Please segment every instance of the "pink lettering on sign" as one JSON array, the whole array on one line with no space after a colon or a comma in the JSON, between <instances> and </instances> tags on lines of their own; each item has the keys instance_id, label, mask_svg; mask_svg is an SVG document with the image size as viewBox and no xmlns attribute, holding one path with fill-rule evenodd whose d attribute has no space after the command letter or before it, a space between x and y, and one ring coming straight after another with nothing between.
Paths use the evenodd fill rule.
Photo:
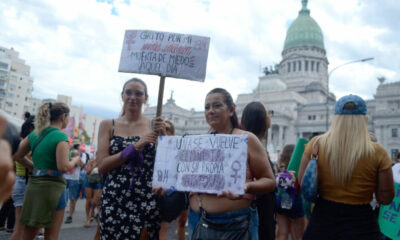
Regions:
<instances>
[{"instance_id":1,"label":"pink lettering on sign","mask_svg":"<svg viewBox=\"0 0 400 240\"><path fill-rule=\"evenodd\" d=\"M141 50L144 51L152 51L156 52L160 51L161 47L161 43L146 43L142 46Z\"/></svg>"},{"instance_id":2,"label":"pink lettering on sign","mask_svg":"<svg viewBox=\"0 0 400 240\"><path fill-rule=\"evenodd\" d=\"M225 183L224 176L221 174L200 174L202 175L194 174L186 174L182 176L182 185L183 187L200 189L201 190L213 190L220 191L224 189Z\"/></svg>"},{"instance_id":3,"label":"pink lettering on sign","mask_svg":"<svg viewBox=\"0 0 400 240\"><path fill-rule=\"evenodd\" d=\"M239 170L241 170L241 165L239 161L234 161L232 164L231 169L232 167L232 169L235 173L236 174L232 174L231 177L232 178L234 178L234 182L236 185L238 177L240 180L241 176L238 173Z\"/></svg>"},{"instance_id":4,"label":"pink lettering on sign","mask_svg":"<svg viewBox=\"0 0 400 240\"><path fill-rule=\"evenodd\" d=\"M204 50L208 49L208 42L203 40L198 40L196 41L195 41L194 45L194 49L197 50Z\"/></svg>"},{"instance_id":5,"label":"pink lettering on sign","mask_svg":"<svg viewBox=\"0 0 400 240\"><path fill-rule=\"evenodd\" d=\"M175 158L179 161L184 162L198 162L198 161L202 162L206 161L211 162L224 162L225 158L224 153L221 149L216 149L208 150L202 149L204 150L180 150L177 154Z\"/></svg>"},{"instance_id":6,"label":"pink lettering on sign","mask_svg":"<svg viewBox=\"0 0 400 240\"><path fill-rule=\"evenodd\" d=\"M125 39L125 44L126 42L129 52L131 49L131 45L135 44L135 40L137 33L137 31L129 31L131 32L127 33L127 35Z\"/></svg>"},{"instance_id":7,"label":"pink lettering on sign","mask_svg":"<svg viewBox=\"0 0 400 240\"><path fill-rule=\"evenodd\" d=\"M162 50L162 52L176 54L186 55L190 55L191 53L192 47L188 46L181 46L178 44L167 44Z\"/></svg>"}]
</instances>

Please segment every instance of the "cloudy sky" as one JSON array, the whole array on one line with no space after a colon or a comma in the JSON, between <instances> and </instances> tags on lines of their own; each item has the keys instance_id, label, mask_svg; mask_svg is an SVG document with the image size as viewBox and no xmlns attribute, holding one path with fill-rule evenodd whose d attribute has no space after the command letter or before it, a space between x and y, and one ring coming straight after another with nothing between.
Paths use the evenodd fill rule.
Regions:
<instances>
[{"instance_id":1,"label":"cloudy sky","mask_svg":"<svg viewBox=\"0 0 400 240\"><path fill-rule=\"evenodd\" d=\"M40 98L56 98L57 94L73 96L73 105L82 106L87 112L105 117L115 117L121 109L120 91L125 80L135 76L143 79L148 83L151 106L156 105L158 89L159 77L117 72L125 29L144 29L207 36L211 38L205 83L170 78L166 79L164 100L168 99L172 89L177 104L185 108L203 109L205 94L214 87L223 87L229 90L235 99L238 94L251 92L257 85L261 67L279 63L287 29L297 16L301 6L301 0L285 0L277 1L255 0L239 1L223 0L45 0L0 0L0 46L15 49L31 68L31 74L34 79L34 96ZM349 61L369 57L375 57L373 61L348 65L337 70L331 75L330 84L331 91L339 97L347 93L355 93L369 99L373 98L378 82L375 78L385 75L387 82L400 81L400 33L399 22L400 2L396 0L341 0L331 1L309 0L308 7L311 11L311 15L322 28L330 69Z\"/></svg>"}]
</instances>

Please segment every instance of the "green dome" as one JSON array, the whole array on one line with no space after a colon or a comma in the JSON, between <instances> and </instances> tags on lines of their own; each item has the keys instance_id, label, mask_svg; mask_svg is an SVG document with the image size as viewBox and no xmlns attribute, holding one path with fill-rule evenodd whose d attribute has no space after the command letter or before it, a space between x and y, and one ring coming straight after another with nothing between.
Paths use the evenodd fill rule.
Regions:
<instances>
[{"instance_id":1,"label":"green dome","mask_svg":"<svg viewBox=\"0 0 400 240\"><path fill-rule=\"evenodd\" d=\"M287 32L283 51L295 47L306 46L310 46L310 47L314 46L319 48L324 49L323 33L321 29L315 20L310 16L310 12L307 8L307 0L302 0L303 7L299 13L299 15L296 20L292 23Z\"/></svg>"}]
</instances>

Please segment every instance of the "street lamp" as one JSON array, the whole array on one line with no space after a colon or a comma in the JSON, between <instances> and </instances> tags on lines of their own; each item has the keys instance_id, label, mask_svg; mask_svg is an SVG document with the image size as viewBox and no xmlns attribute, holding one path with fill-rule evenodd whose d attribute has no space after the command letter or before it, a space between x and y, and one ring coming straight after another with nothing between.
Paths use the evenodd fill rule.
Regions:
<instances>
[{"instance_id":1,"label":"street lamp","mask_svg":"<svg viewBox=\"0 0 400 240\"><path fill-rule=\"evenodd\" d=\"M374 59L374 57L368 57L370 58L365 58L351 61L341 64L335 67L331 70L329 71L328 76L327 90L326 101L326 131L328 131L329 125L329 84L330 76L332 73L333 72L339 68L340 68L347 65L360 62L365 62L370 61Z\"/></svg>"}]
</instances>

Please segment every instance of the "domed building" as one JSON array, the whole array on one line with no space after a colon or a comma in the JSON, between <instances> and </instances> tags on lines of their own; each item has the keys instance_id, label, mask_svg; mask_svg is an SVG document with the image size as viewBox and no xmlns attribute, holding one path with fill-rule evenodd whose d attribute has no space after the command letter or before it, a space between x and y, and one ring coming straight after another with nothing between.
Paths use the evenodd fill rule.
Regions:
<instances>
[{"instance_id":1,"label":"domed building","mask_svg":"<svg viewBox=\"0 0 400 240\"><path fill-rule=\"evenodd\" d=\"M302 7L297 17L288 29L282 51L282 60L273 68L265 68L263 76L259 77L257 87L250 93L239 94L236 100L237 112L240 119L244 106L253 101L262 102L267 110L272 114L272 125L268 132L268 143L266 147L274 161L285 144L296 144L298 137L309 139L314 136L325 132L329 127L336 99L335 95L329 92L328 81L328 68L329 62L326 56L323 33L319 25L310 15L310 11L307 7L308 0L302 0ZM378 140L386 149L392 158L399 152L400 146L400 82L384 84L384 79L380 78L380 82L373 100L367 100L368 111L370 119L369 126L370 131L376 134ZM172 121L175 125L177 135L190 134L204 134L209 128L204 118L204 112L184 109L176 105L172 95L163 108L163 117ZM144 114L150 117L155 116L156 107L150 107L145 110Z\"/></svg>"},{"instance_id":2,"label":"domed building","mask_svg":"<svg viewBox=\"0 0 400 240\"><path fill-rule=\"evenodd\" d=\"M299 137L308 138L321 133L325 132L329 116L325 115L332 107L335 101L335 97L332 93L328 95L328 60L326 56L326 51L324 46L323 33L317 22L310 15L310 11L307 7L308 0L302 0L302 7L296 19L288 28L282 52L282 59L275 69L265 69L264 76L259 77L259 83L252 93L246 94L240 94L237 99L238 113L240 115L245 106L252 101L259 101L263 103L267 110L273 111L273 117L272 126L269 132L269 138L268 150L272 153L278 153L286 143L295 143Z\"/></svg>"}]
</instances>

